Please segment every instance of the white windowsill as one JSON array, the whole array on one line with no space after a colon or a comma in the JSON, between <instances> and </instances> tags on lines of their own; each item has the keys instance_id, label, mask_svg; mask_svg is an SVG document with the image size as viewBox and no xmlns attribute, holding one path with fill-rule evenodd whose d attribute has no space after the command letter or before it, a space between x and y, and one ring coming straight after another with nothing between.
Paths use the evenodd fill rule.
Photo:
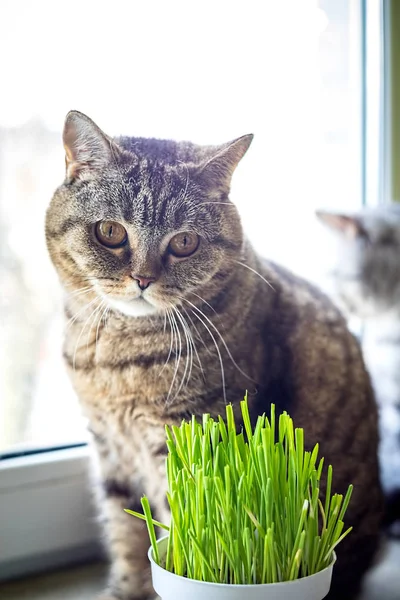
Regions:
<instances>
[{"instance_id":1,"label":"white windowsill","mask_svg":"<svg viewBox=\"0 0 400 600\"><path fill-rule=\"evenodd\" d=\"M0 580L16 577L37 571L45 571L53 567L99 556L101 551L99 528L89 483L89 447L81 447L0 461L0 540L7 541L0 544Z\"/></svg>"}]
</instances>

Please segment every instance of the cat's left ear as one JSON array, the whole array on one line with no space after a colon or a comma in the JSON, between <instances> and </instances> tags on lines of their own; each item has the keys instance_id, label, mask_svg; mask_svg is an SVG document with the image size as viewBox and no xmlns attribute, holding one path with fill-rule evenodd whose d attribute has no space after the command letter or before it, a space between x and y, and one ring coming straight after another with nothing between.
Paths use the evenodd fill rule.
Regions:
<instances>
[{"instance_id":1,"label":"cat's left ear","mask_svg":"<svg viewBox=\"0 0 400 600\"><path fill-rule=\"evenodd\" d=\"M63 133L63 140L66 156L66 177L69 182L87 177L87 175L100 172L108 163L114 159L119 152L118 148L112 140L87 116L77 111L70 111L67 116L65 121Z\"/></svg>"},{"instance_id":2,"label":"cat's left ear","mask_svg":"<svg viewBox=\"0 0 400 600\"><path fill-rule=\"evenodd\" d=\"M199 167L198 174L202 182L211 187L223 189L229 191L232 175L238 164L248 149L253 139L253 134L248 134L236 139L229 143L216 148L214 154L206 159Z\"/></svg>"},{"instance_id":3,"label":"cat's left ear","mask_svg":"<svg viewBox=\"0 0 400 600\"><path fill-rule=\"evenodd\" d=\"M341 214L318 210L316 211L316 215L321 221L332 229L350 239L355 239L359 237L366 237L367 233L360 218L356 216Z\"/></svg>"}]
</instances>

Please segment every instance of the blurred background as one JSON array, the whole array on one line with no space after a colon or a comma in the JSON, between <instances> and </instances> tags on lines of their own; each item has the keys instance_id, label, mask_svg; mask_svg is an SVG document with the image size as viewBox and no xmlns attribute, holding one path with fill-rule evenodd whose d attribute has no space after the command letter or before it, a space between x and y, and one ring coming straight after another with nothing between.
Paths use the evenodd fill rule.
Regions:
<instances>
[{"instance_id":1,"label":"blurred background","mask_svg":"<svg viewBox=\"0 0 400 600\"><path fill-rule=\"evenodd\" d=\"M261 253L322 285L330 250L314 217L315 208L352 209L400 200L400 181L395 169L399 156L400 56L400 3L392 0L267 0L185 2L176 0L95 2L91 1L2 0L0 4L0 284L0 452L3 458L20 458L86 443L86 426L61 362L60 290L44 244L44 215L53 191L64 179L64 158L61 135L65 114L73 108L88 114L106 133L188 140L200 143L221 143L250 132L255 133L254 143L233 178L232 197L240 209L247 234Z\"/></svg>"},{"instance_id":2,"label":"blurred background","mask_svg":"<svg viewBox=\"0 0 400 600\"><path fill-rule=\"evenodd\" d=\"M240 208L247 234L262 254L283 263L295 271L319 281L327 257L317 249L320 228L315 225L314 208L352 209L364 203L380 203L383 172L380 160L384 122L382 98L382 45L379 1L365 3L358 0L288 0L264 2L120 2L107 3L71 0L63 9L58 1L3 0L0 6L0 45L2 90L0 101L0 264L1 281L0 320L0 452L9 452L79 442L85 438L85 428L61 361L60 290L46 251L43 229L45 211L54 190L64 179L64 159L61 136L65 114L75 108L89 115L107 133L191 140L200 143L221 143L252 131L255 135L253 146L234 176L232 196ZM370 14L366 23L366 3Z\"/></svg>"}]
</instances>

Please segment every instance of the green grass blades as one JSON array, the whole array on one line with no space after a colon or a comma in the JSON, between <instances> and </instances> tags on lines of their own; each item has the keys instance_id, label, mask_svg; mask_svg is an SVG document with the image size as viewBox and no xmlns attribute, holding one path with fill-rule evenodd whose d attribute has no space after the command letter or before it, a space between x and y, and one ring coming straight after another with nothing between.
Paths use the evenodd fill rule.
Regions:
<instances>
[{"instance_id":1,"label":"green grass blades","mask_svg":"<svg viewBox=\"0 0 400 600\"><path fill-rule=\"evenodd\" d=\"M241 427L237 427L233 405L227 405L225 419L220 415L216 421L209 415L204 415L200 423L193 417L190 422L182 422L181 426L166 427L168 453L166 462L168 485L167 500L171 510L171 522L169 528L153 519L147 497L142 498L143 514L127 510L131 515L146 520L155 561L161 564L156 541L155 526L169 531L167 556L162 566L174 573L198 580L234 584L256 584L288 581L313 574L329 565L335 549L352 528L344 529L344 517L351 499L352 489L350 485L345 497L332 493L333 469L328 465L327 476L323 481L323 459L318 458L318 443L310 452L306 451L304 431L294 427L293 421L286 412L276 416L275 406L271 404L270 416L261 415L252 427L247 397L240 403ZM320 489L326 489L325 497L321 498Z\"/></svg>"}]
</instances>

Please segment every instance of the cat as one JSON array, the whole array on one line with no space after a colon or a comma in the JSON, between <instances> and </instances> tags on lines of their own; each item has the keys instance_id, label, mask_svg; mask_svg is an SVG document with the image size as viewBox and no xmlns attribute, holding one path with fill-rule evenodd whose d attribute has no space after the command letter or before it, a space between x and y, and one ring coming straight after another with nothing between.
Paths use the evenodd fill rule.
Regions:
<instances>
[{"instance_id":1,"label":"cat","mask_svg":"<svg viewBox=\"0 0 400 600\"><path fill-rule=\"evenodd\" d=\"M88 117L73 110L66 118L63 135L66 157L66 179L55 192L46 215L46 238L49 252L65 291L65 314L68 321L64 345L64 358L74 386L89 422L98 458L102 485L99 491L111 559L109 586L102 599L142 600L153 596L146 553L149 542L144 523L124 513L124 507L139 510L141 493L147 493L160 521L169 519L165 497L165 423L180 424L181 420L207 413L223 416L226 402L231 402L236 412L247 388L253 419L275 403L278 411L288 410L297 427L304 427L309 446L320 441L321 455L334 466L335 488L343 493L351 482L355 487L347 519L355 531L343 542L332 585L331 598L351 598L379 545L382 504L377 455L377 417L374 397L359 346L338 310L324 294L286 270L259 257L244 236L237 208L228 200L232 174L253 140L249 134L219 146L199 146L192 143L126 137L110 138Z\"/></svg>"},{"instance_id":2,"label":"cat","mask_svg":"<svg viewBox=\"0 0 400 600\"><path fill-rule=\"evenodd\" d=\"M354 214L337 214L325 211L318 211L319 218L335 232L339 234L335 266L331 273L334 297L348 318L355 316L363 321L362 346L366 363L372 378L378 404L380 427L380 444L379 453L382 485L386 496L385 523L391 533L400 533L400 205L393 204L371 209L366 209Z\"/></svg>"}]
</instances>

